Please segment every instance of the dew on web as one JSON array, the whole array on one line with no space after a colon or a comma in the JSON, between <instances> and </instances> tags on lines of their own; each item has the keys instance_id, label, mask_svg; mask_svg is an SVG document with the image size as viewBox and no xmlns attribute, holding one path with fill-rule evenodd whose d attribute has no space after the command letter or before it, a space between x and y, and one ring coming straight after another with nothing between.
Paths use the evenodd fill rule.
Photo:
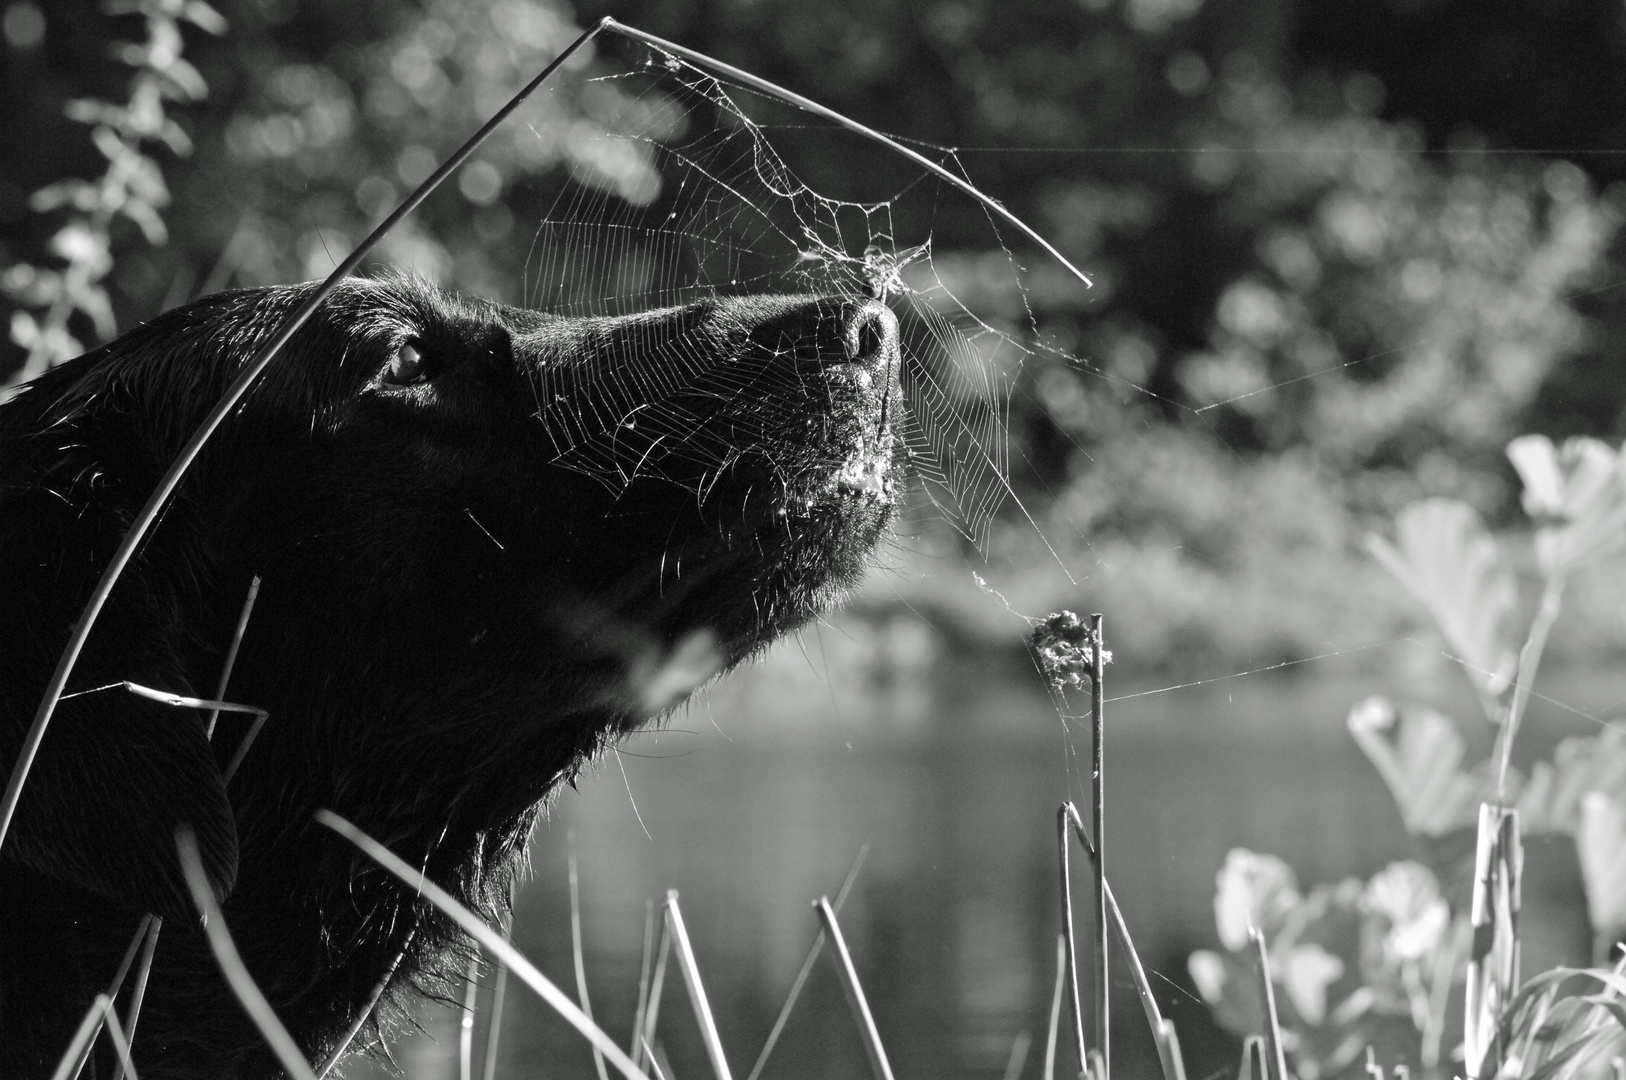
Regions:
<instances>
[{"instance_id":1,"label":"dew on web","mask_svg":"<svg viewBox=\"0 0 1626 1080\"><path fill-rule=\"evenodd\" d=\"M1012 513L1035 530L1012 474L1009 409L1032 361L1045 347L1026 295L1023 269L993 219L971 199L933 177L807 115L671 57L633 45L619 73L587 81L581 93L596 102L599 130L573 130L571 178L556 189L531 233L522 298L528 307L573 316L621 316L717 296L792 294L881 299L900 319L905 444L917 504L907 516L920 529L946 524L983 554L1000 515ZM623 484L631 432L649 440L697 437L705 417L685 410L679 390L697 382L711 360L697 347L616 404L594 403L598 415L552 428L559 462L614 487ZM878 161L873 190L827 193L802 177L817 173L820 154L863 154ZM552 404L575 400L575 388L561 376L538 391ZM943 235L954 244L945 261L936 256ZM933 150L951 168L964 173L950 152ZM1086 283L1073 281L1073 302L1088 293Z\"/></svg>"}]
</instances>

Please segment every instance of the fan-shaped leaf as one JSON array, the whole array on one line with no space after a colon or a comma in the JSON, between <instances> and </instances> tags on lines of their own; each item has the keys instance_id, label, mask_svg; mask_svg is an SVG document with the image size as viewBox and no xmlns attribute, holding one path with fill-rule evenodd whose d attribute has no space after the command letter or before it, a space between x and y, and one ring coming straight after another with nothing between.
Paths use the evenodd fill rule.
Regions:
<instances>
[{"instance_id":1,"label":"fan-shaped leaf","mask_svg":"<svg viewBox=\"0 0 1626 1080\"><path fill-rule=\"evenodd\" d=\"M1493 700L1505 690L1516 669L1516 656L1504 636L1503 625L1516 600L1514 579L1474 510L1463 502L1432 498L1408 506L1397 515L1395 543L1370 535L1366 545L1371 554L1427 608L1471 682L1484 698Z\"/></svg>"}]
</instances>

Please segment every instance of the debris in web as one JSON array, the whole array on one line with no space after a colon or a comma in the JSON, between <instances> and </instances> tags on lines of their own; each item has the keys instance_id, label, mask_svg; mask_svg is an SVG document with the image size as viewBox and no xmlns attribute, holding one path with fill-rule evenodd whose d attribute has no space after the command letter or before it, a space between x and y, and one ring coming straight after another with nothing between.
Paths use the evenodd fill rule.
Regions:
<instances>
[{"instance_id":1,"label":"debris in web","mask_svg":"<svg viewBox=\"0 0 1626 1080\"><path fill-rule=\"evenodd\" d=\"M1029 644L1038 662L1042 676L1053 690L1081 687L1090 680L1094 657L1093 635L1089 624L1070 610L1052 614L1032 629L1029 638ZM1101 655L1103 665L1112 661L1111 651L1103 649Z\"/></svg>"}]
</instances>

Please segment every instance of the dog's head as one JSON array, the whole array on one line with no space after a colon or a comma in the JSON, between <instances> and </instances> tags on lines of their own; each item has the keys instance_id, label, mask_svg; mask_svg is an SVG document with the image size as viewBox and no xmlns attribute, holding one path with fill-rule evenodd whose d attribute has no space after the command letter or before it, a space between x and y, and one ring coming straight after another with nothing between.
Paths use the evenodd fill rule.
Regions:
<instances>
[{"instance_id":1,"label":"dog's head","mask_svg":"<svg viewBox=\"0 0 1626 1080\"><path fill-rule=\"evenodd\" d=\"M270 719L227 789L221 773L247 726L228 714L209 744L199 717L109 689L62 702L1 859L132 909L187 914L172 843L177 824L192 826L229 918L273 926L268 951L309 913L329 936L339 896L366 933L396 933L376 909L402 902L391 889L357 893L354 856L310 824L315 808L332 807L485 904L506 883L537 805L607 740L673 705L699 683L815 616L856 580L884 532L897 497L898 335L893 315L874 299L803 296L718 298L622 318L564 318L451 296L413 280L390 278L344 284L293 338L205 450L97 626L70 690L127 680L172 692L211 697L249 579L264 581L226 696L270 711ZM111 549L191 430L275 326L310 293L307 286L223 294L167 314L43 378L0 411L0 586L19 601L0 610L3 635L28 647L0 654L0 765L9 766L66 631ZM270 987L320 1013L321 970L268 973Z\"/></svg>"}]
</instances>

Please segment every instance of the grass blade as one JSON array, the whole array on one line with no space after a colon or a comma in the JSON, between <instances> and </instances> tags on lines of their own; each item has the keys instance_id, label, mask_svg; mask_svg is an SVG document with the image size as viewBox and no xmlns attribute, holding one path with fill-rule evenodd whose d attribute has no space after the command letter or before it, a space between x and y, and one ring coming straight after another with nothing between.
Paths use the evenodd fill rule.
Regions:
<instances>
[{"instance_id":1,"label":"grass blade","mask_svg":"<svg viewBox=\"0 0 1626 1080\"><path fill-rule=\"evenodd\" d=\"M891 1069L851 958L834 913L827 898L821 897L815 904L832 949L832 959L836 964L845 992L864 1041L874 1075L876 1080L893 1080Z\"/></svg>"},{"instance_id":2,"label":"grass blade","mask_svg":"<svg viewBox=\"0 0 1626 1080\"><path fill-rule=\"evenodd\" d=\"M64 1080L82 1070L97 1035L105 1025L118 1057L118 1067L121 1074L126 1074L133 1080L138 1078L130 1053L130 1044L114 1010L112 998L106 994L97 994L53 1074L52 1080ZM127 973L129 957L123 968ZM139 930L137 940L134 944L138 944L141 936Z\"/></svg>"},{"instance_id":3,"label":"grass blade","mask_svg":"<svg viewBox=\"0 0 1626 1080\"><path fill-rule=\"evenodd\" d=\"M155 917L148 914L143 916L111 980L105 995L111 1001L119 993L134 961L137 952ZM84 1068L96 1036L100 1034L104 1023L102 1013L87 1013L87 1021L92 1026L88 1039L77 1051L78 1057L69 1074L76 1080ZM68 1063L66 1055L59 1065L59 1069Z\"/></svg>"},{"instance_id":4,"label":"grass blade","mask_svg":"<svg viewBox=\"0 0 1626 1080\"><path fill-rule=\"evenodd\" d=\"M235 947L207 880L193 835L184 825L177 835L180 859L189 890L201 915L207 939L221 969L233 991L292 1080L315 1080L314 1074L299 1048L247 971Z\"/></svg>"},{"instance_id":5,"label":"grass blade","mask_svg":"<svg viewBox=\"0 0 1626 1080\"><path fill-rule=\"evenodd\" d=\"M1263 1037L1255 1034L1247 1036L1244 1042L1238 1075L1239 1080L1270 1080L1270 1071L1265 1041Z\"/></svg>"},{"instance_id":6,"label":"grass blade","mask_svg":"<svg viewBox=\"0 0 1626 1080\"><path fill-rule=\"evenodd\" d=\"M1114 925L1149 1026L1157 1046L1165 1080L1184 1080L1184 1066L1178 1041L1171 1022L1162 1017L1126 923L1108 882L1101 878L1101 895L1105 898L1109 915ZM1096 851L1076 809L1070 802L1063 808L1078 842L1088 859L1097 867Z\"/></svg>"},{"instance_id":7,"label":"grass blade","mask_svg":"<svg viewBox=\"0 0 1626 1080\"><path fill-rule=\"evenodd\" d=\"M668 959L671 951L671 931L668 923L663 916L659 924L659 932L654 971L650 990L649 1005L644 1018L644 1025L641 1037L642 1055L639 1060L654 1065L654 1061L649 1055L649 1048L654 1045L656 1024L658 1020Z\"/></svg>"},{"instance_id":8,"label":"grass blade","mask_svg":"<svg viewBox=\"0 0 1626 1080\"><path fill-rule=\"evenodd\" d=\"M459 1080L472 1080L473 1064L473 1037L478 988L479 957L470 957L465 976L465 992L460 1011L459 1052Z\"/></svg>"},{"instance_id":9,"label":"grass blade","mask_svg":"<svg viewBox=\"0 0 1626 1080\"><path fill-rule=\"evenodd\" d=\"M672 941L708 1054L717 1080L732 1080L721 1043L678 903L677 890L668 890L666 906L666 920L671 929Z\"/></svg>"},{"instance_id":10,"label":"grass blade","mask_svg":"<svg viewBox=\"0 0 1626 1080\"><path fill-rule=\"evenodd\" d=\"M1022 1030L1017 1036L1013 1042L1011 1053L1004 1073L1003 1080L1019 1080L1023 1068L1032 1042L1031 1033Z\"/></svg>"},{"instance_id":11,"label":"grass blade","mask_svg":"<svg viewBox=\"0 0 1626 1080\"><path fill-rule=\"evenodd\" d=\"M1067 839L1069 812L1077 816L1070 802L1064 802L1059 809L1057 818L1060 880L1065 948L1065 969L1068 991L1067 998L1074 1032L1079 1074L1087 1072L1088 1060L1083 1031L1076 966L1076 946L1070 878L1070 860Z\"/></svg>"},{"instance_id":12,"label":"grass blade","mask_svg":"<svg viewBox=\"0 0 1626 1080\"><path fill-rule=\"evenodd\" d=\"M1057 936L1057 971L1049 1018L1043 1074L1043 1080L1054 1080L1056 1055L1062 1005L1066 983L1066 938L1062 935Z\"/></svg>"},{"instance_id":13,"label":"grass blade","mask_svg":"<svg viewBox=\"0 0 1626 1080\"><path fill-rule=\"evenodd\" d=\"M223 699L236 661L241 641L244 635L256 601L261 582L259 575L254 575L251 580L246 597L231 639L214 695L214 699ZM211 711L206 723L206 739L211 739L221 710L216 709Z\"/></svg>"},{"instance_id":14,"label":"grass blade","mask_svg":"<svg viewBox=\"0 0 1626 1080\"><path fill-rule=\"evenodd\" d=\"M633 1025L629 1055L635 1063L639 1063L643 1052L645 1020L649 1006L652 971L654 957L655 921L653 901L646 900L646 913L639 983L639 994Z\"/></svg>"},{"instance_id":15,"label":"grass blade","mask_svg":"<svg viewBox=\"0 0 1626 1080\"><path fill-rule=\"evenodd\" d=\"M97 1000L103 1005L106 1029L118 1055L118 1067L121 1074L129 1075L130 1080L139 1080L131 1055L131 1046L114 1008L112 1000L105 995L100 995Z\"/></svg>"},{"instance_id":16,"label":"grass blade","mask_svg":"<svg viewBox=\"0 0 1626 1080\"><path fill-rule=\"evenodd\" d=\"M149 915L150 923L147 927L146 939L141 958L136 968L136 978L124 1023L125 1036L132 1044L136 1031L152 966L157 942L162 926L162 918ZM122 1059L118 1064L113 1075L113 1080L123 1080L126 1072Z\"/></svg>"},{"instance_id":17,"label":"grass blade","mask_svg":"<svg viewBox=\"0 0 1626 1080\"><path fill-rule=\"evenodd\" d=\"M825 933L819 929L777 1017L774 1025L747 1080L757 1080L786 1025L790 1014L800 994L825 943ZM839 915L869 849L869 845L866 841L858 851L847 872L832 904L833 911Z\"/></svg>"},{"instance_id":18,"label":"grass blade","mask_svg":"<svg viewBox=\"0 0 1626 1080\"><path fill-rule=\"evenodd\" d=\"M641 1052L644 1059L648 1061L654 1073L655 1080L669 1080L671 1072L661 1066L660 1059L664 1057L664 1053L658 1053L652 1045L646 1040L641 1040Z\"/></svg>"},{"instance_id":19,"label":"grass blade","mask_svg":"<svg viewBox=\"0 0 1626 1080\"><path fill-rule=\"evenodd\" d=\"M132 694L171 707L209 710L215 718L221 711L253 715L255 719L231 759L222 771L223 780L229 782L268 719L268 711L259 707L213 699L198 698L164 691L127 681L122 681L101 689L121 688Z\"/></svg>"},{"instance_id":20,"label":"grass blade","mask_svg":"<svg viewBox=\"0 0 1626 1080\"><path fill-rule=\"evenodd\" d=\"M499 956L495 973L491 1006L491 1017L488 1027L482 1072L484 1080L494 1080L505 1004L508 967ZM512 914L504 924L503 941L511 943ZM512 910L512 890L509 909Z\"/></svg>"},{"instance_id":21,"label":"grass blade","mask_svg":"<svg viewBox=\"0 0 1626 1080\"><path fill-rule=\"evenodd\" d=\"M327 810L318 810L315 817L318 821L338 833L456 922L491 954L502 959L516 975L586 1038L604 1052L609 1061L630 1080L648 1080L625 1053L558 988L505 939L425 876L343 818Z\"/></svg>"},{"instance_id":22,"label":"grass blade","mask_svg":"<svg viewBox=\"0 0 1626 1080\"><path fill-rule=\"evenodd\" d=\"M1162 1018L1154 1032L1160 1059L1166 1080L1186 1080L1186 1074L1181 1047L1175 1027L1171 1019Z\"/></svg>"},{"instance_id":23,"label":"grass blade","mask_svg":"<svg viewBox=\"0 0 1626 1080\"><path fill-rule=\"evenodd\" d=\"M89 1053L92 1042L99 1032L105 1016L104 1001L106 995L98 995L89 1008L52 1075L51 1080L67 1080L72 1075L77 1075Z\"/></svg>"},{"instance_id":24,"label":"grass blade","mask_svg":"<svg viewBox=\"0 0 1626 1080\"><path fill-rule=\"evenodd\" d=\"M372 1015L404 957L416 933L415 925L409 932L405 942L385 973L375 984L363 1009L359 1012L342 1038L324 1061L317 1075L317 1080L324 1080L342 1058L368 1019Z\"/></svg>"}]
</instances>

